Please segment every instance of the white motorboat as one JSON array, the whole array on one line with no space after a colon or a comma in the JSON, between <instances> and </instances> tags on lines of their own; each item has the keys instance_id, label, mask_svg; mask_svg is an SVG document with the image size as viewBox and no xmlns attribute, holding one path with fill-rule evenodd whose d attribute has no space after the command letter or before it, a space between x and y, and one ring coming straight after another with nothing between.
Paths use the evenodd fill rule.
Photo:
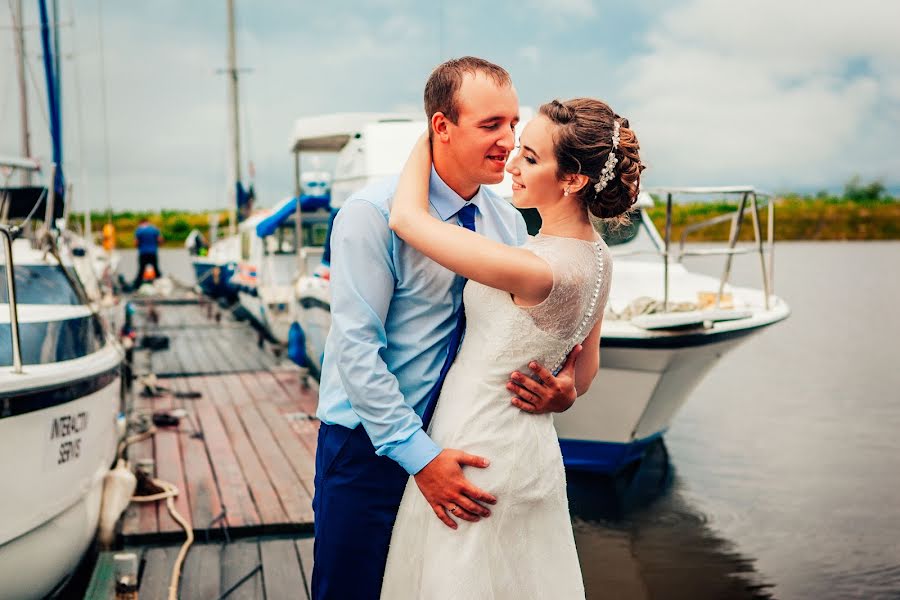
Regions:
<instances>
[{"instance_id":1,"label":"white motorboat","mask_svg":"<svg viewBox=\"0 0 900 600\"><path fill-rule=\"evenodd\" d=\"M10 243L10 228L0 225L6 252L1 252L3 281L0 290L0 457L0 481L4 482L0 508L0 599L41 598L65 585L94 538L100 510L103 478L114 460L118 438L117 419L121 409L121 351L89 305L71 264L59 265L53 254L33 249L29 240L19 239Z\"/></svg>"},{"instance_id":2,"label":"white motorboat","mask_svg":"<svg viewBox=\"0 0 900 600\"><path fill-rule=\"evenodd\" d=\"M68 201L62 169L61 120L58 93L58 63L50 43L48 10L40 1L43 58L53 156L45 186L32 185L31 176L41 169L34 159L0 160L5 179L0 187L0 411L0 599L18 600L53 596L65 586L95 537L100 511L104 477L113 462L121 431L123 353L92 306L74 265L72 247L57 226L65 218ZM24 73L23 25L21 9L13 12L19 72L23 156L30 156ZM12 170L24 171L20 186L10 185ZM33 219L42 221L34 240L21 233L32 230Z\"/></svg>"},{"instance_id":3,"label":"white motorboat","mask_svg":"<svg viewBox=\"0 0 900 600\"><path fill-rule=\"evenodd\" d=\"M258 212L240 224L238 236L241 254L228 285L236 292L244 314L250 317L267 338L282 345L287 343L293 318L294 284L299 271L298 262L296 219L297 197L281 200L275 207ZM304 213L302 230L303 245L311 250L316 247L319 251L310 253L320 257L330 221L329 196L322 193L321 180L315 180L309 187L316 190L317 196L300 195L300 204Z\"/></svg>"},{"instance_id":4,"label":"white motorboat","mask_svg":"<svg viewBox=\"0 0 900 600\"><path fill-rule=\"evenodd\" d=\"M707 244L696 250L682 240L678 244L658 233L646 211L653 202L648 193L642 193L627 235L620 232L607 237L614 259L613 281L601 336L601 368L589 391L568 412L554 416L567 467L613 473L642 456L648 445L665 434L679 408L688 400L691 392L722 356L751 336L789 316L790 308L772 289L774 210L770 197L749 186L711 188L661 188L652 190L665 198L670 216L676 195L697 194L719 198L736 195L740 198L736 212L691 226L690 231L730 220L733 226L727 245L717 247ZM752 253L760 261L760 289L733 286L728 283L733 256ZM682 262L686 256L723 256L725 263L721 278L690 272ZM749 247L736 244L742 222L748 213L757 213L752 224L757 242ZM758 212L762 207L760 200L768 201L768 240L764 242Z\"/></svg>"},{"instance_id":5,"label":"white motorboat","mask_svg":"<svg viewBox=\"0 0 900 600\"><path fill-rule=\"evenodd\" d=\"M738 196L737 211L690 227L690 231L731 220L733 233L725 246L697 249L671 240L668 232L658 233L646 211L654 202L648 193L642 192L627 234L603 232L614 256L614 277L601 339L601 368L591 388L568 412L554 416L567 467L611 473L640 458L649 444L661 437L696 385L725 353L759 331L788 317L790 308L772 292L774 209L769 196L749 186L650 190L663 196L669 216L677 207L672 200L680 194L701 194L717 198ZM339 152L334 177L333 206L339 207L347 197L373 179L399 173L414 142L426 125L423 121L344 122L333 115L322 118L321 135ZM325 339L330 326L330 295L328 279L305 274L295 283L294 322L288 355L317 374L320 368ZM755 253L761 265L761 285L757 290L729 285L730 263L736 254ZM682 260L688 256L721 254L726 263L721 279L689 271ZM736 245L740 227L751 216L756 242L751 248ZM307 120L299 120L295 129L294 152L299 152L309 140ZM502 183L492 187L502 198L512 198L509 175ZM768 208L767 240L763 239L759 212L764 202ZM532 235L540 228L534 212L524 213Z\"/></svg>"},{"instance_id":6,"label":"white motorboat","mask_svg":"<svg viewBox=\"0 0 900 600\"><path fill-rule=\"evenodd\" d=\"M350 195L375 180L399 173L415 141L425 129L425 122L404 113L336 113L298 119L294 124L292 148L295 158L296 189L302 189L300 171L301 153L336 153L335 170L332 180L330 198L331 220ZM320 243L316 236L306 234L298 256L299 273L292 284L292 300L289 306L288 356L317 376L320 372L325 341L330 327L330 295L325 251L330 224L325 237ZM310 217L300 213L301 229L308 230ZM324 261L324 270L318 265Z\"/></svg>"}]
</instances>

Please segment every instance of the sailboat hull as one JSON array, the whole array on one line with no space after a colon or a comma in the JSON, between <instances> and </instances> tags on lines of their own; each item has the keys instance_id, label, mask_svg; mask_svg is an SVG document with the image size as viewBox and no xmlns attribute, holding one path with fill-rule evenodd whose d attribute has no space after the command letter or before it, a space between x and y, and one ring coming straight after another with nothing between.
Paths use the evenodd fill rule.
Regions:
<instances>
[{"instance_id":1,"label":"sailboat hull","mask_svg":"<svg viewBox=\"0 0 900 600\"><path fill-rule=\"evenodd\" d=\"M5 482L0 507L0 600L42 598L65 582L76 568L95 535L100 510L103 479L114 458L118 435L116 419L120 409L120 390L119 359L115 349L110 346L92 356L54 364L28 367L33 377L52 381L52 386L3 394L0 404L5 415L0 420L0 455L7 459L0 462L0 481Z\"/></svg>"}]
</instances>

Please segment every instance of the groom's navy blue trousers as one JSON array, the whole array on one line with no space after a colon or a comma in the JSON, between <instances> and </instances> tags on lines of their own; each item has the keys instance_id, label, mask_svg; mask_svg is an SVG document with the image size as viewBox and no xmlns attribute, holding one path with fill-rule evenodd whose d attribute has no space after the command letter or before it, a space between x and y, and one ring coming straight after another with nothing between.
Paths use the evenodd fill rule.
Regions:
<instances>
[{"instance_id":1,"label":"groom's navy blue trousers","mask_svg":"<svg viewBox=\"0 0 900 600\"><path fill-rule=\"evenodd\" d=\"M322 423L319 428L313 507L315 515L314 569L312 580L312 595L315 600L378 600L380 593L392 529L409 475L398 463L387 457L376 455L374 447L361 424L352 430L342 426ZM328 532L320 536L319 531Z\"/></svg>"}]
</instances>

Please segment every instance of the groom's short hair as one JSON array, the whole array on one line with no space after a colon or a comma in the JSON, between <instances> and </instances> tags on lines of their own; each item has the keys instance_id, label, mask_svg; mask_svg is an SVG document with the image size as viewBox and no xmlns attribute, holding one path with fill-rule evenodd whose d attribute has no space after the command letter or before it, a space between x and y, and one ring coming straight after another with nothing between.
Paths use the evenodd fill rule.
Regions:
<instances>
[{"instance_id":1,"label":"groom's short hair","mask_svg":"<svg viewBox=\"0 0 900 600\"><path fill-rule=\"evenodd\" d=\"M426 84L424 94L424 100L426 115L429 122L435 113L440 112L456 125L459 115L457 93L461 86L465 73L475 75L480 72L492 78L500 86L507 86L512 84L511 78L508 72L500 66L480 58L469 56L448 60L435 68L431 74Z\"/></svg>"}]
</instances>

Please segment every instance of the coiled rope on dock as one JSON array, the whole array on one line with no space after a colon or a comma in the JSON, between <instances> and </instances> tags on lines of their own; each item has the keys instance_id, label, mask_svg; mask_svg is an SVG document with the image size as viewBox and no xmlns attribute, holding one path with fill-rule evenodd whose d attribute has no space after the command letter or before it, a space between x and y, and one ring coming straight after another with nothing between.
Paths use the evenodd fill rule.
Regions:
<instances>
[{"instance_id":1,"label":"coiled rope on dock","mask_svg":"<svg viewBox=\"0 0 900 600\"><path fill-rule=\"evenodd\" d=\"M167 510L172 517L186 533L186 540L182 545L176 558L170 577L168 600L178 600L178 592L181 570L188 551L194 541L193 525L177 511L174 504L174 499L179 493L178 488L172 483L156 478L149 478L150 482L164 491L148 495L132 495L131 502L143 503L156 502L165 499ZM124 452L131 444L151 438L159 430L150 423L145 431L125 438L119 443L118 455L124 458Z\"/></svg>"}]
</instances>

